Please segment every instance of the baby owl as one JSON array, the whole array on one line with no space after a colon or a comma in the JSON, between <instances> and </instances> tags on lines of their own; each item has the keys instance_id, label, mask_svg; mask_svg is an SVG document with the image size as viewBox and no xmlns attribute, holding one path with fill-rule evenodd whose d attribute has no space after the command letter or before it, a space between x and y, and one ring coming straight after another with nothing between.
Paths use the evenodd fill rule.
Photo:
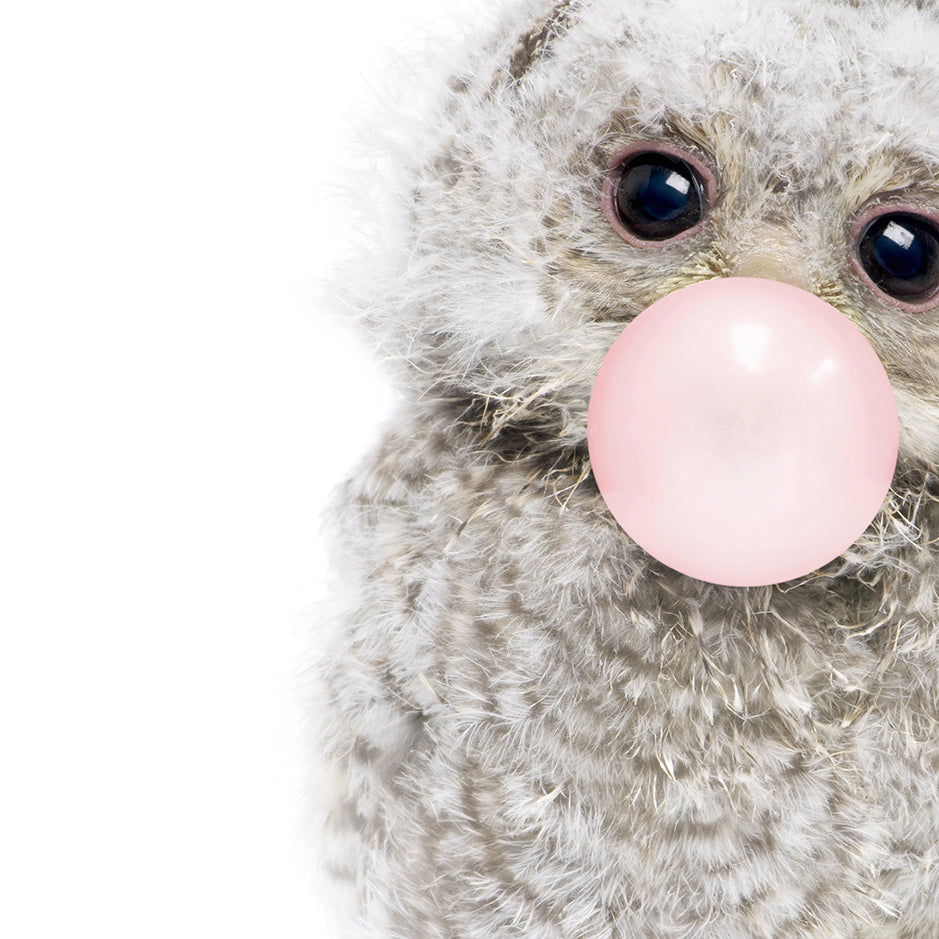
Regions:
<instances>
[{"instance_id":1,"label":"baby owl","mask_svg":"<svg viewBox=\"0 0 939 939\"><path fill-rule=\"evenodd\" d=\"M922 0L524 0L510 6L485 44L459 61L405 155L399 226L389 225L388 271L368 268L353 288L362 321L400 377L406 401L380 445L336 499L332 514L343 597L333 646L319 673L325 696L324 746L335 791L326 832L334 874L355 886L359 935L381 939L925 939L939 934L939 438L939 2ZM600 365L617 336L649 305L688 285L737 276L780 281L822 298L861 331L886 370L899 416L899 453L889 493L866 531L833 561L803 577L768 586L728 587L679 573L647 553L614 519L593 478L587 444L587 407ZM384 185L379 159L359 196Z\"/></svg>"}]
</instances>

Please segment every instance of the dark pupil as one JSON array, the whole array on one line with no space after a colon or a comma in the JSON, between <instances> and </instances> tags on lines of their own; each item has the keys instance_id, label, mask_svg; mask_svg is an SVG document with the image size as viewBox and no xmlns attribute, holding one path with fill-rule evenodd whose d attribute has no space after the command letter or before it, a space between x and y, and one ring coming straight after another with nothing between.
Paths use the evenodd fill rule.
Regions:
<instances>
[{"instance_id":1,"label":"dark pupil","mask_svg":"<svg viewBox=\"0 0 939 939\"><path fill-rule=\"evenodd\" d=\"M926 251L923 238L908 226L893 221L874 240L874 256L885 272L895 276L907 279L914 277L922 272Z\"/></svg>"},{"instance_id":2,"label":"dark pupil","mask_svg":"<svg viewBox=\"0 0 939 939\"><path fill-rule=\"evenodd\" d=\"M670 221L678 217L685 209L688 203L690 194L690 182L687 177L676 172L662 167L640 167L635 174L641 181L638 188L637 197L642 208L648 215L657 220Z\"/></svg>"},{"instance_id":3,"label":"dark pupil","mask_svg":"<svg viewBox=\"0 0 939 939\"><path fill-rule=\"evenodd\" d=\"M651 240L666 240L694 226L700 220L702 212L701 188L695 171L684 161L661 154L641 154L626 164L621 172L616 199L618 213L622 223L640 238Z\"/></svg>"},{"instance_id":4,"label":"dark pupil","mask_svg":"<svg viewBox=\"0 0 939 939\"><path fill-rule=\"evenodd\" d=\"M939 236L931 223L917 216L903 213L890 213L878 217L866 230L859 246L859 255L866 271L877 286L896 299L914 301L928 299L939 286Z\"/></svg>"}]
</instances>

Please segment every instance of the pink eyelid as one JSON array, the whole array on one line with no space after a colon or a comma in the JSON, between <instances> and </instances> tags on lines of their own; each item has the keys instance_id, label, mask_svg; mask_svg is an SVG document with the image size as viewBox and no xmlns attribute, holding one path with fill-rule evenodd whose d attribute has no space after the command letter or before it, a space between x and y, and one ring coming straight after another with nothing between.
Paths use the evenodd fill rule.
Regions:
<instances>
[{"instance_id":1,"label":"pink eyelid","mask_svg":"<svg viewBox=\"0 0 939 939\"><path fill-rule=\"evenodd\" d=\"M638 141L619 151L610 159L603 184L601 196L601 206L604 216L617 234L630 244L639 247L662 247L688 238L699 232L707 223L711 209L716 201L717 187L715 175L708 166L688 152L679 148L656 142ZM674 157L687 163L696 171L704 184L706 203L705 210L700 221L692 227L665 241L654 241L639 238L627 230L620 220L615 206L614 195L614 187L620 167L631 157L639 153L655 153Z\"/></svg>"}]
</instances>

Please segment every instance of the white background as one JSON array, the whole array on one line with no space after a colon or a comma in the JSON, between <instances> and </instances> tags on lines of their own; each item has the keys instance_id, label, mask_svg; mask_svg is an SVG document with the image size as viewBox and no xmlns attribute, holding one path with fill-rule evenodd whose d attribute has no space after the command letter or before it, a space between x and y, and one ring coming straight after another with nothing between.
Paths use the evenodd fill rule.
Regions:
<instances>
[{"instance_id":1,"label":"white background","mask_svg":"<svg viewBox=\"0 0 939 939\"><path fill-rule=\"evenodd\" d=\"M328 492L369 445L391 393L357 341L325 317L316 294L344 214L323 202L324 185L342 174L347 117L382 79L380 47L404 49L437 14L433 0L358 4L319 0L33 3L9 5L0 22L0 732L0 935L24 937L329 937L322 884L312 869L315 841L305 831L302 707L298 704L324 571L317 516Z\"/></svg>"}]
</instances>

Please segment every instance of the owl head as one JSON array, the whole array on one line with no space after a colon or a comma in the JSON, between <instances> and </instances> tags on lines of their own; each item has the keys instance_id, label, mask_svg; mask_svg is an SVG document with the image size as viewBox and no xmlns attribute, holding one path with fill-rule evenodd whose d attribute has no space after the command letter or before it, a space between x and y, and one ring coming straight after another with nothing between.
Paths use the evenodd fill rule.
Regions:
<instances>
[{"instance_id":1,"label":"owl head","mask_svg":"<svg viewBox=\"0 0 939 939\"><path fill-rule=\"evenodd\" d=\"M779 280L824 298L860 330L883 362L897 402L900 427L899 461L893 489L878 524L841 562L854 570L893 562L922 532L917 513L929 499L939 452L939 64L939 5L911 0L773 0L562 0L522 3L505 16L495 36L451 74L446 97L426 125L413 157L406 195L407 219L397 269L378 283L366 317L386 352L405 365L410 383L427 399L449 402L455 414L478 425L489 446L554 466L586 460L587 404L599 366L618 333L647 306L673 291L708 279L746 276ZM640 187L660 203L652 213L635 194Z\"/></svg>"}]
</instances>

